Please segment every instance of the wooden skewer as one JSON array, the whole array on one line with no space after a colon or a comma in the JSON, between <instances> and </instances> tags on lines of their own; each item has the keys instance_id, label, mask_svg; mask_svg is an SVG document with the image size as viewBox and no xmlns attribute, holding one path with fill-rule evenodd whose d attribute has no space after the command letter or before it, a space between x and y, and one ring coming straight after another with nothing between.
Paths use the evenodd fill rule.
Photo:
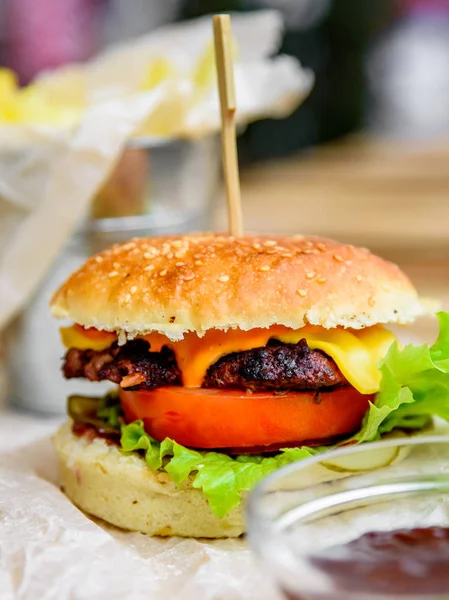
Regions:
<instances>
[{"instance_id":1,"label":"wooden skewer","mask_svg":"<svg viewBox=\"0 0 449 600\"><path fill-rule=\"evenodd\" d=\"M243 227L241 205L241 197L238 164L235 120L236 106L232 51L231 19L229 15L216 15L213 19L215 50L222 123L222 157L228 209L229 226L230 234L234 236L241 236L243 232Z\"/></svg>"}]
</instances>

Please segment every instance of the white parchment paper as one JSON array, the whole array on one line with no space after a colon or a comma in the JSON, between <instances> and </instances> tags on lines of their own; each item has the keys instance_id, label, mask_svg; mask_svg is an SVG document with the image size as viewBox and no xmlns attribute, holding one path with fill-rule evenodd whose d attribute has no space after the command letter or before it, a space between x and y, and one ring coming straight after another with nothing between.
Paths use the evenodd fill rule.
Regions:
<instances>
[{"instance_id":1,"label":"white parchment paper","mask_svg":"<svg viewBox=\"0 0 449 600\"><path fill-rule=\"evenodd\" d=\"M58 424L58 420L43 420L4 411L0 416L0 600L126 600L168 600L172 599L199 600L277 600L278 596L269 577L263 572L243 540L200 541L176 538L160 539L123 531L93 522L71 504L58 488L56 460L49 437Z\"/></svg>"}]
</instances>

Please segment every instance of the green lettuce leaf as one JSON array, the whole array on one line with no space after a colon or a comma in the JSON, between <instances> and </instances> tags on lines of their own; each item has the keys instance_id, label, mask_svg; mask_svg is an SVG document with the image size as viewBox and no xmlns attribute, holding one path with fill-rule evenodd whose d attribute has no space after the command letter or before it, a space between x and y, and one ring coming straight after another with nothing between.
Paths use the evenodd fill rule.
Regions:
<instances>
[{"instance_id":1,"label":"green lettuce leaf","mask_svg":"<svg viewBox=\"0 0 449 600\"><path fill-rule=\"evenodd\" d=\"M381 375L380 389L369 409L359 432L340 444L369 442L396 429L418 430L426 426L434 415L449 421L449 313L438 313L440 329L437 341L430 347L426 345L416 346L408 345L400 349L397 343L393 344L384 358L378 365ZM260 480L278 468L329 449L329 447L311 448L291 448L282 450L274 456L266 457L262 455L243 455L234 457L218 452L201 452L187 448L168 438L161 443L156 442L145 432L141 420L121 427L121 447L126 452L141 451L150 469L164 469L177 485L183 485L188 477L192 476L192 487L202 490L209 502L211 509L217 516L222 517L241 503L243 494L255 487ZM111 409L110 399L109 404L102 410L109 420L115 423L115 414Z\"/></svg>"},{"instance_id":2,"label":"green lettuce leaf","mask_svg":"<svg viewBox=\"0 0 449 600\"><path fill-rule=\"evenodd\" d=\"M212 511L221 518L241 503L243 493L252 489L265 476L284 465L310 456L315 452L311 449L303 448L286 449L273 457L242 455L234 458L226 454L215 452L201 452L187 448L168 438L160 444L156 442L145 432L142 421L136 421L130 424L122 426L121 446L124 451L129 452L140 450L144 452L145 460L150 468L155 469L162 467L176 484L181 485L190 475L194 474L192 486L203 491L207 498Z\"/></svg>"},{"instance_id":3,"label":"green lettuce leaf","mask_svg":"<svg viewBox=\"0 0 449 600\"><path fill-rule=\"evenodd\" d=\"M449 422L449 313L441 312L437 314L440 329L437 341L430 347L426 344L418 346L410 344L401 349L394 343L390 348L386 356L380 362L378 367L382 375L380 389L364 420L361 430L351 439L360 442L372 441L395 429L419 429L425 426L434 415Z\"/></svg>"}]
</instances>

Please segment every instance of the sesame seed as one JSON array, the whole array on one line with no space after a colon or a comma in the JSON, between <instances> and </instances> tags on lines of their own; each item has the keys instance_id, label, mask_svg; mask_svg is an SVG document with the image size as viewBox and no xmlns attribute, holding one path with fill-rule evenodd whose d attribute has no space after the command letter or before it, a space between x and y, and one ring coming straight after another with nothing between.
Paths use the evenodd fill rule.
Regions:
<instances>
[{"instance_id":1,"label":"sesame seed","mask_svg":"<svg viewBox=\"0 0 449 600\"><path fill-rule=\"evenodd\" d=\"M277 243L276 241L272 240L269 240L265 241L263 245L267 247L275 246Z\"/></svg>"},{"instance_id":2,"label":"sesame seed","mask_svg":"<svg viewBox=\"0 0 449 600\"><path fill-rule=\"evenodd\" d=\"M95 259L97 263L99 263L103 262L103 257L99 256L96 256Z\"/></svg>"},{"instance_id":3,"label":"sesame seed","mask_svg":"<svg viewBox=\"0 0 449 600\"><path fill-rule=\"evenodd\" d=\"M314 253L314 251L310 249L306 249L302 251L302 253L307 255L310 254Z\"/></svg>"},{"instance_id":4,"label":"sesame seed","mask_svg":"<svg viewBox=\"0 0 449 600\"><path fill-rule=\"evenodd\" d=\"M195 260L195 263L194 264L198 266L200 266L204 263L200 260Z\"/></svg>"},{"instance_id":5,"label":"sesame seed","mask_svg":"<svg viewBox=\"0 0 449 600\"><path fill-rule=\"evenodd\" d=\"M361 275L357 275L356 278L357 281L360 282L361 282L363 278L362 277Z\"/></svg>"},{"instance_id":6,"label":"sesame seed","mask_svg":"<svg viewBox=\"0 0 449 600\"><path fill-rule=\"evenodd\" d=\"M191 272L192 273L185 274L183 277L184 281L189 281L195 278L195 274Z\"/></svg>"},{"instance_id":7,"label":"sesame seed","mask_svg":"<svg viewBox=\"0 0 449 600\"><path fill-rule=\"evenodd\" d=\"M322 243L318 243L316 246L318 250L323 251L327 250L326 249L326 246Z\"/></svg>"},{"instance_id":8,"label":"sesame seed","mask_svg":"<svg viewBox=\"0 0 449 600\"><path fill-rule=\"evenodd\" d=\"M306 297L307 293L307 291L303 289L298 289L297 291L298 295L302 297Z\"/></svg>"},{"instance_id":9,"label":"sesame seed","mask_svg":"<svg viewBox=\"0 0 449 600\"><path fill-rule=\"evenodd\" d=\"M154 270L154 266L155 265L151 264L147 266L142 270L146 271L149 271Z\"/></svg>"},{"instance_id":10,"label":"sesame seed","mask_svg":"<svg viewBox=\"0 0 449 600\"><path fill-rule=\"evenodd\" d=\"M185 263L180 261L175 264L176 267L180 267L184 266Z\"/></svg>"},{"instance_id":11,"label":"sesame seed","mask_svg":"<svg viewBox=\"0 0 449 600\"><path fill-rule=\"evenodd\" d=\"M153 255L149 252L145 252L143 256L146 259L151 259Z\"/></svg>"},{"instance_id":12,"label":"sesame seed","mask_svg":"<svg viewBox=\"0 0 449 600\"><path fill-rule=\"evenodd\" d=\"M261 248L261 244L257 243L254 243L252 246L253 248L257 250Z\"/></svg>"},{"instance_id":13,"label":"sesame seed","mask_svg":"<svg viewBox=\"0 0 449 600\"><path fill-rule=\"evenodd\" d=\"M321 284L326 282L326 278L322 277L318 277L316 281Z\"/></svg>"},{"instance_id":14,"label":"sesame seed","mask_svg":"<svg viewBox=\"0 0 449 600\"><path fill-rule=\"evenodd\" d=\"M175 258L183 258L185 255L185 250L181 250L179 251L178 251L174 254Z\"/></svg>"},{"instance_id":15,"label":"sesame seed","mask_svg":"<svg viewBox=\"0 0 449 600\"><path fill-rule=\"evenodd\" d=\"M171 252L167 254L167 259L172 259L174 255L173 256L173 252L172 254Z\"/></svg>"},{"instance_id":16,"label":"sesame seed","mask_svg":"<svg viewBox=\"0 0 449 600\"><path fill-rule=\"evenodd\" d=\"M125 303L129 302L131 298L131 296L128 292L124 297L124 299Z\"/></svg>"},{"instance_id":17,"label":"sesame seed","mask_svg":"<svg viewBox=\"0 0 449 600\"><path fill-rule=\"evenodd\" d=\"M260 271L266 272L270 270L270 266L266 265L264 265L259 268Z\"/></svg>"},{"instance_id":18,"label":"sesame seed","mask_svg":"<svg viewBox=\"0 0 449 600\"><path fill-rule=\"evenodd\" d=\"M370 297L368 300L368 302L369 306L374 307L376 303L376 301L374 297Z\"/></svg>"},{"instance_id":19,"label":"sesame seed","mask_svg":"<svg viewBox=\"0 0 449 600\"><path fill-rule=\"evenodd\" d=\"M284 258L292 258L293 255L290 253L283 253L281 256Z\"/></svg>"},{"instance_id":20,"label":"sesame seed","mask_svg":"<svg viewBox=\"0 0 449 600\"><path fill-rule=\"evenodd\" d=\"M167 273L167 269L164 269L160 271L159 275L162 277L166 275Z\"/></svg>"},{"instance_id":21,"label":"sesame seed","mask_svg":"<svg viewBox=\"0 0 449 600\"><path fill-rule=\"evenodd\" d=\"M311 279L315 277L316 276L316 272L313 271L311 272L306 273L306 277L307 279Z\"/></svg>"},{"instance_id":22,"label":"sesame seed","mask_svg":"<svg viewBox=\"0 0 449 600\"><path fill-rule=\"evenodd\" d=\"M266 255L267 254L274 254L278 252L279 251L275 248L272 247L268 248L265 250Z\"/></svg>"},{"instance_id":23,"label":"sesame seed","mask_svg":"<svg viewBox=\"0 0 449 600\"><path fill-rule=\"evenodd\" d=\"M120 264L119 262L114 262L113 265L114 269L119 269L121 265Z\"/></svg>"},{"instance_id":24,"label":"sesame seed","mask_svg":"<svg viewBox=\"0 0 449 600\"><path fill-rule=\"evenodd\" d=\"M181 247L183 243L182 240L173 240L172 242L172 246L175 248L179 248Z\"/></svg>"},{"instance_id":25,"label":"sesame seed","mask_svg":"<svg viewBox=\"0 0 449 600\"><path fill-rule=\"evenodd\" d=\"M136 248L132 250L131 253L131 254L135 255L140 254L140 249L138 248Z\"/></svg>"},{"instance_id":26,"label":"sesame seed","mask_svg":"<svg viewBox=\"0 0 449 600\"><path fill-rule=\"evenodd\" d=\"M229 280L229 276L227 275L223 275L219 277L218 276L218 281L224 283L228 282Z\"/></svg>"},{"instance_id":27,"label":"sesame seed","mask_svg":"<svg viewBox=\"0 0 449 600\"><path fill-rule=\"evenodd\" d=\"M338 262L343 262L344 259L341 256L337 254L336 254L334 255L333 256L334 260L336 260Z\"/></svg>"},{"instance_id":28,"label":"sesame seed","mask_svg":"<svg viewBox=\"0 0 449 600\"><path fill-rule=\"evenodd\" d=\"M133 285L135 286L132 286L130 290L131 294L134 294L137 290L138 289L137 286Z\"/></svg>"},{"instance_id":29,"label":"sesame seed","mask_svg":"<svg viewBox=\"0 0 449 600\"><path fill-rule=\"evenodd\" d=\"M116 271L111 271L108 275L108 277L112 277L111 278L116 276L120 274Z\"/></svg>"}]
</instances>

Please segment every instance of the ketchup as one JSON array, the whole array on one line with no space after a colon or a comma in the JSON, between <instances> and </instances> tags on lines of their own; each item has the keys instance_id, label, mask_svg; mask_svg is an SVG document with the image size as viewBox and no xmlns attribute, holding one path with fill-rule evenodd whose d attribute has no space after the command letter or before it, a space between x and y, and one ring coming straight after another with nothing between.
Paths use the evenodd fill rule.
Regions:
<instances>
[{"instance_id":1,"label":"ketchup","mask_svg":"<svg viewBox=\"0 0 449 600\"><path fill-rule=\"evenodd\" d=\"M331 546L312 560L312 564L331 579L335 590L335 600L342 600L345 592L381 594L407 594L421 598L425 595L449 593L449 527L429 527L402 530L369 532L346 544ZM292 600L315 600L316 596L303 597L286 592L286 597Z\"/></svg>"}]
</instances>

